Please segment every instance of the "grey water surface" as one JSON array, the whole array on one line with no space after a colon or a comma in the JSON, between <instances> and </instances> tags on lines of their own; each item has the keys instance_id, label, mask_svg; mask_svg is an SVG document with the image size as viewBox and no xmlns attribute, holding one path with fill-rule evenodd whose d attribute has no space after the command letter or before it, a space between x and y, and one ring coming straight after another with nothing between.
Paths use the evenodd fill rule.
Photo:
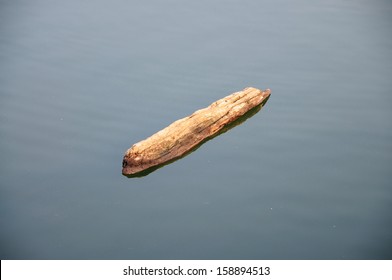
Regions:
<instances>
[{"instance_id":1,"label":"grey water surface","mask_svg":"<svg viewBox=\"0 0 392 280\"><path fill-rule=\"evenodd\" d=\"M0 1L0 259L392 259L392 2L384 0L279 1L75 1ZM246 122L206 143L193 153L142 178L127 178L120 173L123 154L132 145L179 119L229 94L248 86L272 89L272 95L265 107Z\"/></svg>"}]
</instances>

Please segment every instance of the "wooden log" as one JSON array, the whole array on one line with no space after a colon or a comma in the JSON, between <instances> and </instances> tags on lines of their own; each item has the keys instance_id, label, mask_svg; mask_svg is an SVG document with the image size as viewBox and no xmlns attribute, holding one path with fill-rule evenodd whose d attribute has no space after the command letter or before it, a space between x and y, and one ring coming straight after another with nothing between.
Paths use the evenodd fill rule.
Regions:
<instances>
[{"instance_id":1,"label":"wooden log","mask_svg":"<svg viewBox=\"0 0 392 280\"><path fill-rule=\"evenodd\" d=\"M264 91L255 88L249 87L241 91L234 93L219 100L207 107L199 110L187 117L177 120L165 128L146 139L135 144L129 149L126 152L123 159L122 172L125 176L133 177L145 171L172 161L183 156L206 140L218 134L223 128L232 123L252 109L265 103L271 94L269 88Z\"/></svg>"}]
</instances>

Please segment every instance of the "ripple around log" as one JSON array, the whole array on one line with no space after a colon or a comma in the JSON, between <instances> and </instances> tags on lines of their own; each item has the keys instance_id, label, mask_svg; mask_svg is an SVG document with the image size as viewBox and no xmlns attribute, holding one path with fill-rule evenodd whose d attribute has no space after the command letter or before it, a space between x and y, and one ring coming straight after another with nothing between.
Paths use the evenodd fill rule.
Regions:
<instances>
[{"instance_id":1,"label":"ripple around log","mask_svg":"<svg viewBox=\"0 0 392 280\"><path fill-rule=\"evenodd\" d=\"M142 177L193 152L206 142L240 124L257 113L266 103L270 96L270 89L263 91L253 88L247 88L242 91L236 92L213 103L208 107L198 110L189 116L174 122L165 128L146 139L134 144L131 148L127 150L124 156L122 166L122 174L128 177Z\"/></svg>"}]
</instances>

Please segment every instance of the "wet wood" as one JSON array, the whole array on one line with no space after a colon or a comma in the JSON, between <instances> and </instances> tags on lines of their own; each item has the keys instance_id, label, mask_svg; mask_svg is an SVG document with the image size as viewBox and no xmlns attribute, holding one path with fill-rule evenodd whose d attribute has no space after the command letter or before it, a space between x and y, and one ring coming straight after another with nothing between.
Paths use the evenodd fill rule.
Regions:
<instances>
[{"instance_id":1,"label":"wet wood","mask_svg":"<svg viewBox=\"0 0 392 280\"><path fill-rule=\"evenodd\" d=\"M135 144L131 148L127 150L124 156L122 172L125 175L134 175L157 166L162 165L175 159L181 157L207 139L219 133L222 129L242 116L252 109L266 101L270 95L269 89L263 91L252 87L248 87L241 91L234 93L219 100L207 107L199 110L187 117L177 120L165 128L146 139Z\"/></svg>"}]
</instances>

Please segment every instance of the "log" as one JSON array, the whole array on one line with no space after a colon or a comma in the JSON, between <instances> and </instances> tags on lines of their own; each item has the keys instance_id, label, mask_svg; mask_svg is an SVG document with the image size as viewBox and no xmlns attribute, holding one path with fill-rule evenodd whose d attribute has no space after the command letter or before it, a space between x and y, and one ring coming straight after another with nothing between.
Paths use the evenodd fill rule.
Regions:
<instances>
[{"instance_id":1,"label":"log","mask_svg":"<svg viewBox=\"0 0 392 280\"><path fill-rule=\"evenodd\" d=\"M147 171L156 168L183 156L205 141L217 135L226 127L257 106L262 107L270 96L270 88L263 91L252 87L248 87L241 91L236 92L213 103L209 106L203 109L198 110L189 116L178 120L148 138L137 143L127 150L123 158L122 169L122 174L130 177L134 177Z\"/></svg>"}]
</instances>

